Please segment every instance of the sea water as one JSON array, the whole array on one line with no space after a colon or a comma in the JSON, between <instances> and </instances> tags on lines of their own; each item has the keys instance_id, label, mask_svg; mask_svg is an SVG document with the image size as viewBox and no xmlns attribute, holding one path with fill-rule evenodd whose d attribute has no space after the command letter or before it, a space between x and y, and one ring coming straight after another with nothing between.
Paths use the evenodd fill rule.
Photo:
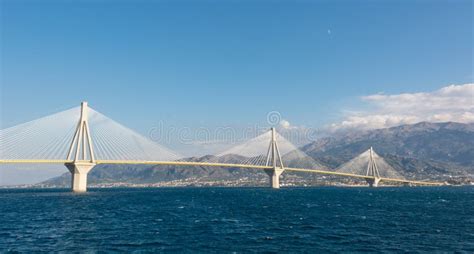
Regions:
<instances>
[{"instance_id":1,"label":"sea water","mask_svg":"<svg viewBox=\"0 0 474 254\"><path fill-rule=\"evenodd\" d=\"M321 187L317 188L284 188L277 190L266 188L126 188L92 189L83 194L76 194L64 189L0 189L0 252L17 251L26 253L59 251L66 252L198 252L202 253L217 252L306 252L310 253L321 252L425 252L474 252L474 187L414 187L390 188Z\"/></svg>"}]
</instances>

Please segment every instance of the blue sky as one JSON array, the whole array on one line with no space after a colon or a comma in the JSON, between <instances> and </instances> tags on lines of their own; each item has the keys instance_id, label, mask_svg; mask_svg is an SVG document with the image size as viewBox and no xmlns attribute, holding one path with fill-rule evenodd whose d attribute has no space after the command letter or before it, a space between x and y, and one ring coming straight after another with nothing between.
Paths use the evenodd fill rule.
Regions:
<instances>
[{"instance_id":1,"label":"blue sky","mask_svg":"<svg viewBox=\"0 0 474 254\"><path fill-rule=\"evenodd\" d=\"M167 128L215 128L221 126L267 126L267 112L278 111L284 119L282 126L297 131L305 126L315 128L378 128L420 121L449 121L474 122L473 46L473 6L470 0L440 1L203 1L110 1L106 0L54 1L1 0L0 128L5 128L76 106L85 99L95 109L133 129L147 135L160 124ZM39 173L36 166L19 171L14 168L4 168L0 175L0 184L34 183L64 173L64 167L46 168ZM194 145L182 144L172 137L166 145L185 154L206 153L208 148L198 142Z\"/></svg>"},{"instance_id":2,"label":"blue sky","mask_svg":"<svg viewBox=\"0 0 474 254\"><path fill-rule=\"evenodd\" d=\"M160 121L177 126L210 126L249 124L264 124L269 111L276 110L293 125L321 127L341 120L347 110L364 106L359 97L382 92L392 94L433 91L450 84L463 84L472 82L473 62L473 30L472 1L202 1L62 1L22 1L2 0L1 75L2 128L10 126L78 105L86 99L93 108L130 127L144 133Z\"/></svg>"}]
</instances>

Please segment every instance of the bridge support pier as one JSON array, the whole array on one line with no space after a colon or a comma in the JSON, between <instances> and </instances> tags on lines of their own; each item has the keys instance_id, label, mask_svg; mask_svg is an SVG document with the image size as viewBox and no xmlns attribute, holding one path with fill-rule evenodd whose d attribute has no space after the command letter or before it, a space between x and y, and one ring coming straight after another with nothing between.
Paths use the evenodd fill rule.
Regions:
<instances>
[{"instance_id":1,"label":"bridge support pier","mask_svg":"<svg viewBox=\"0 0 474 254\"><path fill-rule=\"evenodd\" d=\"M77 162L75 163L66 163L65 165L69 170L71 173L72 179L71 184L71 188L73 192L86 192L87 190L87 178L88 174L92 168L96 165L95 163L83 162Z\"/></svg>"},{"instance_id":2,"label":"bridge support pier","mask_svg":"<svg viewBox=\"0 0 474 254\"><path fill-rule=\"evenodd\" d=\"M369 187L378 187L378 185L381 179L380 175L374 156L373 148L371 147L370 146L369 153L369 160L367 168L367 174L365 175L370 176L374 178L366 178L366 180L369 185Z\"/></svg>"},{"instance_id":3,"label":"bridge support pier","mask_svg":"<svg viewBox=\"0 0 474 254\"><path fill-rule=\"evenodd\" d=\"M284 169L282 158L280 153L276 139L276 132L275 128L271 128L271 138L268 149L267 154L266 166L271 166L272 168L265 169L265 171L270 178L270 186L275 189L276 189L280 188L280 184L279 179L281 174L283 173Z\"/></svg>"},{"instance_id":4,"label":"bridge support pier","mask_svg":"<svg viewBox=\"0 0 474 254\"><path fill-rule=\"evenodd\" d=\"M96 165L95 160L94 149L90 133L88 122L88 107L87 102L82 102L81 107L80 118L72 141L68 152L67 159L73 161L64 165L68 168L72 175L71 187L73 192L87 192L87 176L91 169Z\"/></svg>"},{"instance_id":5,"label":"bridge support pier","mask_svg":"<svg viewBox=\"0 0 474 254\"><path fill-rule=\"evenodd\" d=\"M381 178L376 177L372 179L366 179L366 180L369 185L369 187L378 187L379 181L380 183Z\"/></svg>"},{"instance_id":6,"label":"bridge support pier","mask_svg":"<svg viewBox=\"0 0 474 254\"><path fill-rule=\"evenodd\" d=\"M277 189L280 188L280 183L279 179L284 170L283 168L275 168L273 169L266 169L265 171L269 177L270 181L270 184L271 188Z\"/></svg>"}]
</instances>

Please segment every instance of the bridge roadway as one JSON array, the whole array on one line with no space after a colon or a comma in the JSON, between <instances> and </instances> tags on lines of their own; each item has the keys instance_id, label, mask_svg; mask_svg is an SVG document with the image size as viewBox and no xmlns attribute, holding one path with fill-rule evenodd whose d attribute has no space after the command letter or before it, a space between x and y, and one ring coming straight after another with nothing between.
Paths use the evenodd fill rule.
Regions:
<instances>
[{"instance_id":1,"label":"bridge roadway","mask_svg":"<svg viewBox=\"0 0 474 254\"><path fill-rule=\"evenodd\" d=\"M119 164L142 165L161 165L192 166L217 167L256 169L272 169L272 166L254 165L224 163L199 162L179 161L146 161L124 160L95 160L94 164ZM370 176L347 173L322 170L297 168L284 167L284 171L304 172L328 175L332 175L364 179L369 180L374 179L374 177ZM61 164L72 163L75 161L69 160L0 160L0 164ZM401 179L387 178L380 178L380 181L398 183L433 186L440 186L444 184L437 182L418 181ZM89 162L88 160L83 162Z\"/></svg>"}]
</instances>

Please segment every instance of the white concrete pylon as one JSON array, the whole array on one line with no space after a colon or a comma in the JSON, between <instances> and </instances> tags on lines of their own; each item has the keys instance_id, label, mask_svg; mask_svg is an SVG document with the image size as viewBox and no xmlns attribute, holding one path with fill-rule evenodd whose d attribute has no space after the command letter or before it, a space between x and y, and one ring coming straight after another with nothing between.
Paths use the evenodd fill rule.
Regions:
<instances>
[{"instance_id":1,"label":"white concrete pylon","mask_svg":"<svg viewBox=\"0 0 474 254\"><path fill-rule=\"evenodd\" d=\"M72 141L67 156L67 160L72 160L71 164L66 162L65 166L71 171L72 179L71 187L74 192L83 192L87 191L87 175L92 168L96 165L92 140L88 123L88 106L87 102L81 102L81 109L80 118Z\"/></svg>"},{"instance_id":2,"label":"white concrete pylon","mask_svg":"<svg viewBox=\"0 0 474 254\"><path fill-rule=\"evenodd\" d=\"M366 179L366 180L370 187L378 187L378 185L381 179L379 171L373 154L374 154L373 149L374 148L370 147L369 152L369 160L367 168L367 174L365 175L370 176L374 178Z\"/></svg>"},{"instance_id":3,"label":"white concrete pylon","mask_svg":"<svg viewBox=\"0 0 474 254\"><path fill-rule=\"evenodd\" d=\"M280 185L279 180L280 176L284 171L284 166L282 160L282 159L278 146L276 138L276 132L275 128L271 128L271 138L267 154L266 166L272 166L272 168L270 169L265 169L265 172L269 175L270 179L270 183L271 187L276 189L280 188Z\"/></svg>"},{"instance_id":4,"label":"white concrete pylon","mask_svg":"<svg viewBox=\"0 0 474 254\"><path fill-rule=\"evenodd\" d=\"M89 161L94 164L95 160L94 152L88 121L88 106L87 102L81 102L81 109L80 118L72 141L67 156L67 160L80 161Z\"/></svg>"}]
</instances>

